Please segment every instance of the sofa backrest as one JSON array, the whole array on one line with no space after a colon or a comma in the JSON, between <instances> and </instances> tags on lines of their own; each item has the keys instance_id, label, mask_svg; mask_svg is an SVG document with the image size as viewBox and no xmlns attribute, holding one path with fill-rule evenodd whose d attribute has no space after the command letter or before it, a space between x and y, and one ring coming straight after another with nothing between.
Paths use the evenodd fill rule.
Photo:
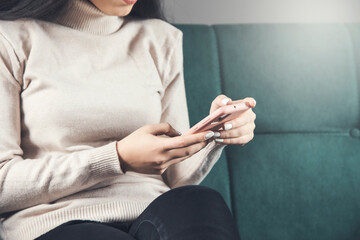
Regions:
<instances>
[{"instance_id":1,"label":"sofa backrest","mask_svg":"<svg viewBox=\"0 0 360 240\"><path fill-rule=\"evenodd\" d=\"M244 147L236 146L227 146L222 157L202 184L215 188L222 194L232 210L238 225L242 239L282 239L286 240L293 239L360 239L360 24L312 24L248 24L202 25L173 24L184 32L184 67L185 81L191 126L208 114L211 101L219 94L223 93L233 99L241 99L249 96L256 99L257 105L254 111L257 115L255 135L254 139Z\"/></svg>"}]
</instances>

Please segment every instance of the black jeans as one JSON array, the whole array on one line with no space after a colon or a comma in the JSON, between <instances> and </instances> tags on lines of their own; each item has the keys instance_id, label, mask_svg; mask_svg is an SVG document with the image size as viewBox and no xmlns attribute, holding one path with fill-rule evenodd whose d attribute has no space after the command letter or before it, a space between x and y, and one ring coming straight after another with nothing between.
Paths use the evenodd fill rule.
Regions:
<instances>
[{"instance_id":1,"label":"black jeans","mask_svg":"<svg viewBox=\"0 0 360 240\"><path fill-rule=\"evenodd\" d=\"M213 189L203 186L191 185L177 188L168 191L157 198L149 205L137 219L129 222L103 223L91 221L79 220L70 221L59 226L39 237L38 240L58 240L62 239L83 240L106 240L110 239L129 240L201 240L240 240L238 230L230 211L221 195Z\"/></svg>"}]
</instances>

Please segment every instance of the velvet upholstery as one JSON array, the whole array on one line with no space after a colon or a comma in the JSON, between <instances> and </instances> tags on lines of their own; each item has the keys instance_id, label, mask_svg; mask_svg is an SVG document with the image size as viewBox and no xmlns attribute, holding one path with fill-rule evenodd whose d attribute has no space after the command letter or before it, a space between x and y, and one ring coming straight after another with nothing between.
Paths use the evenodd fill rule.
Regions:
<instances>
[{"instance_id":1,"label":"velvet upholstery","mask_svg":"<svg viewBox=\"0 0 360 240\"><path fill-rule=\"evenodd\" d=\"M191 126L208 114L211 101L219 94L223 93L233 99L240 99L250 96L256 99L257 105L253 112L257 113L255 136L251 142L244 146L227 146L221 158L202 184L216 189L221 193L231 208L236 220L243 240L275 239L280 240L324 239L328 240L349 239L360 239L360 24L329 23L325 24L229 24L215 25L173 24L184 33L184 69L186 90Z\"/></svg>"}]
</instances>

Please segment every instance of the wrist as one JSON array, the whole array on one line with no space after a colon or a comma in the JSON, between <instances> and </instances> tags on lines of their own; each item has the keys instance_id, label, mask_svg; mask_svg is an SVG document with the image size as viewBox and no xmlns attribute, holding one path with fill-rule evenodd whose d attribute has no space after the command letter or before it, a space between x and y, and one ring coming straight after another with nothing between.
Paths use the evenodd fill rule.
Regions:
<instances>
[{"instance_id":1,"label":"wrist","mask_svg":"<svg viewBox=\"0 0 360 240\"><path fill-rule=\"evenodd\" d=\"M117 141L116 144L116 149L119 162L121 168L124 174L127 171L126 164L120 153L121 150L119 149L121 148L120 145L120 141Z\"/></svg>"}]
</instances>

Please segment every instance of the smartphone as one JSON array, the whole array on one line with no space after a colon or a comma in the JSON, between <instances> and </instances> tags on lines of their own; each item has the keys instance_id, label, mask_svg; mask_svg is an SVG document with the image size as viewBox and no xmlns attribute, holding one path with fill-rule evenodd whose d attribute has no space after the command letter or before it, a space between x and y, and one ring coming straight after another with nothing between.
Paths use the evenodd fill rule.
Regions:
<instances>
[{"instance_id":1,"label":"smartphone","mask_svg":"<svg viewBox=\"0 0 360 240\"><path fill-rule=\"evenodd\" d=\"M250 107L245 103L247 102L243 102L239 103L228 105L223 106L214 111L214 112L203 119L195 125L182 135L188 135L205 131L209 130L213 130L215 131L221 128L223 123L227 121L229 121L236 118L245 111L249 109Z\"/></svg>"}]
</instances>

